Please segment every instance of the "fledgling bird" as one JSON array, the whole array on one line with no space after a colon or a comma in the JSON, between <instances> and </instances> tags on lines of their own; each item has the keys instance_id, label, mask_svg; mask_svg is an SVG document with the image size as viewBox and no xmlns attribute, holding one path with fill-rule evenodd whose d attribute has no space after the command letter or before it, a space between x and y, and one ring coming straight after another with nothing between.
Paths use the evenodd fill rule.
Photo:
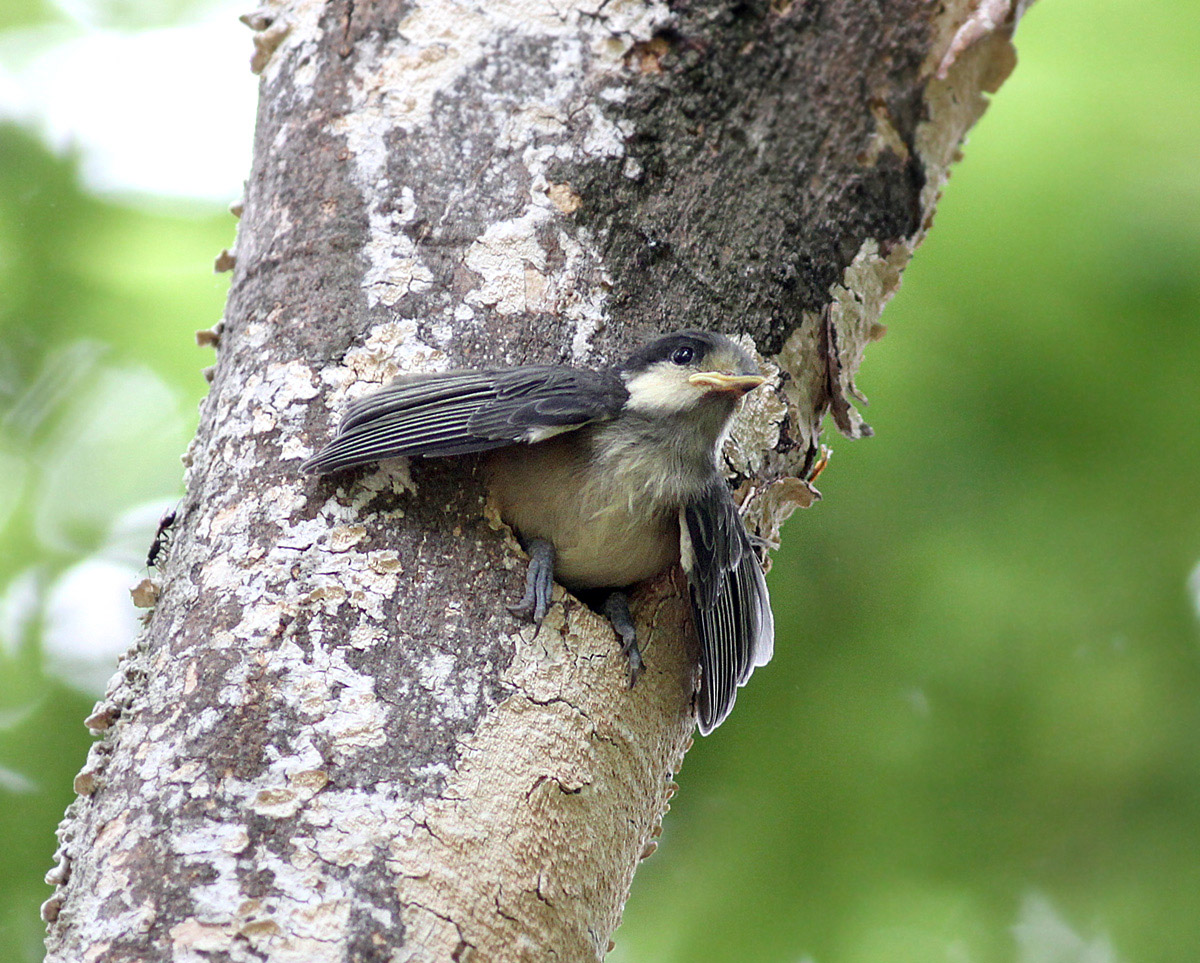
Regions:
<instances>
[{"instance_id":1,"label":"fledgling bird","mask_svg":"<svg viewBox=\"0 0 1200 963\"><path fill-rule=\"evenodd\" d=\"M730 712L739 686L772 657L773 619L763 571L728 488L717 468L717 456L741 397L765 381L750 355L722 334L688 330L656 339L613 368L598 371L551 364L406 376L350 405L333 440L301 467L322 474L398 456L450 456L485 451L487 485L503 519L516 531L530 558L525 595L512 611L540 623L549 605L554 578L572 591L595 597L621 637L633 681L643 666L624 589L683 563L702 655L697 724L702 734L709 734Z\"/></svg>"}]
</instances>

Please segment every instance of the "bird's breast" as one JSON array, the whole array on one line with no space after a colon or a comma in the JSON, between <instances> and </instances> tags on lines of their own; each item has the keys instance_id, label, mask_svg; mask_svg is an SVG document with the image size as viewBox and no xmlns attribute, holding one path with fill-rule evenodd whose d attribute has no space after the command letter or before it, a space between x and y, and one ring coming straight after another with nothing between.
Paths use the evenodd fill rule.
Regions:
<instances>
[{"instance_id":1,"label":"bird's breast","mask_svg":"<svg viewBox=\"0 0 1200 963\"><path fill-rule=\"evenodd\" d=\"M503 519L525 539L542 537L556 546L556 578L571 588L618 588L653 577L679 561L678 507L657 491L653 479L645 476L648 467L630 459L612 460L598 459L590 438L582 431L538 443L496 450L487 459L489 490Z\"/></svg>"}]
</instances>

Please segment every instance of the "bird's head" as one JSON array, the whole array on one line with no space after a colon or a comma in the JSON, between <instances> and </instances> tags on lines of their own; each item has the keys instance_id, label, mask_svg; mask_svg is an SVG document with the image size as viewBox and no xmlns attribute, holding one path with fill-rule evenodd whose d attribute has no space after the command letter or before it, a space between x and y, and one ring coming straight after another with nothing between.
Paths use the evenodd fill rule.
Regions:
<instances>
[{"instance_id":1,"label":"bird's head","mask_svg":"<svg viewBox=\"0 0 1200 963\"><path fill-rule=\"evenodd\" d=\"M720 434L742 395L766 381L750 354L724 335L699 331L684 331L659 338L633 354L618 370L629 393L627 409L647 417L695 419L697 428L712 426Z\"/></svg>"}]
</instances>

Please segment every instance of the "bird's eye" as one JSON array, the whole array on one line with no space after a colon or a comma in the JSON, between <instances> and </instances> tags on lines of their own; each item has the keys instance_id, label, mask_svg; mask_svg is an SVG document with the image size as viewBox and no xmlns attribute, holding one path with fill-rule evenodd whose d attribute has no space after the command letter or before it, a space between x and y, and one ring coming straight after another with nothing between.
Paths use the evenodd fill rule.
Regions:
<instances>
[{"instance_id":1,"label":"bird's eye","mask_svg":"<svg viewBox=\"0 0 1200 963\"><path fill-rule=\"evenodd\" d=\"M677 348L672 352L670 360L676 365L683 366L692 362L695 353L693 348L689 346L682 346Z\"/></svg>"}]
</instances>

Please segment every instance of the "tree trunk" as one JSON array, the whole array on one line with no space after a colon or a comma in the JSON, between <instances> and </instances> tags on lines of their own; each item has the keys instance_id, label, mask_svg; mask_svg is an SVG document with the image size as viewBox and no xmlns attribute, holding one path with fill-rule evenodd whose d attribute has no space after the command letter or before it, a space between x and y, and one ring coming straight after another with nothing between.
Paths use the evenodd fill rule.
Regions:
<instances>
[{"instance_id":1,"label":"tree trunk","mask_svg":"<svg viewBox=\"0 0 1200 963\"><path fill-rule=\"evenodd\" d=\"M883 332L876 320L926 227L958 143L1012 63L1008 2L805 0L767 2L576 0L458 4L290 0L249 15L262 83L255 153L238 240L214 380L187 463L187 489L148 624L88 725L103 732L77 782L47 905L50 960L89 960L600 960L609 946L638 860L650 851L691 735L696 656L677 575L640 587L633 606L649 670L631 692L613 630L588 608L562 594L538 633L505 610L521 592L524 557L489 508L473 462L395 462L349 478L315 479L298 473L299 462L327 439L345 403L400 372L531 362L607 364L656 333L688 327L746 335L778 377L753 400L725 454L753 527L770 539L793 508L804 503L824 412L853 436L865 429L847 400L865 344Z\"/></svg>"}]
</instances>

